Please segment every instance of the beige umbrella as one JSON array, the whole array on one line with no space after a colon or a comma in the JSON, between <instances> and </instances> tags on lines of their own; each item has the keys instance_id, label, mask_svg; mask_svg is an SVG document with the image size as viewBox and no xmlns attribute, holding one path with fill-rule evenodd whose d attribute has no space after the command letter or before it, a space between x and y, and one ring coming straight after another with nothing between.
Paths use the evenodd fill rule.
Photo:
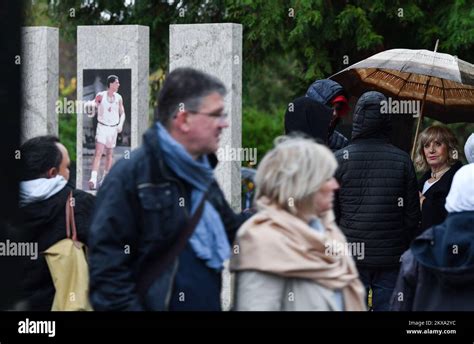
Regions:
<instances>
[{"instance_id":1,"label":"beige umbrella","mask_svg":"<svg viewBox=\"0 0 474 344\"><path fill-rule=\"evenodd\" d=\"M418 120L412 153L412 159L415 148L420 125L425 115L445 123L464 122L474 122L474 65L448 54L439 53L435 51L402 49L394 49L381 52L355 64L329 77L338 82L352 95L359 96L363 93L370 90L376 90L399 100L421 100L421 113L417 116Z\"/></svg>"}]
</instances>

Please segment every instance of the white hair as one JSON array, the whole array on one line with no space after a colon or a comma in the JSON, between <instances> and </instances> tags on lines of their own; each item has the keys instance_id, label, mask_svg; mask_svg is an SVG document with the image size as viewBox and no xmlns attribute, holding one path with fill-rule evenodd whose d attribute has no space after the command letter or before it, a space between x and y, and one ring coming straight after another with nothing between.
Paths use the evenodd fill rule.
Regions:
<instances>
[{"instance_id":1,"label":"white hair","mask_svg":"<svg viewBox=\"0 0 474 344\"><path fill-rule=\"evenodd\" d=\"M337 168L337 162L333 154L326 146L319 144L308 138L282 136L275 139L275 147L265 155L259 165L256 177L256 199L266 196L272 202L291 213L296 215L298 211L302 211L308 206L312 205L311 197L319 190L323 183L332 178Z\"/></svg>"}]
</instances>

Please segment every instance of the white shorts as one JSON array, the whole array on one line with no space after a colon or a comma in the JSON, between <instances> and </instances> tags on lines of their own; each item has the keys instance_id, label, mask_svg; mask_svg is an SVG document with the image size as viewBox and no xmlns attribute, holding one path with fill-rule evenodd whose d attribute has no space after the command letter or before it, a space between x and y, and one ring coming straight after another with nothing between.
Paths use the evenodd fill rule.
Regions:
<instances>
[{"instance_id":1,"label":"white shorts","mask_svg":"<svg viewBox=\"0 0 474 344\"><path fill-rule=\"evenodd\" d=\"M116 145L117 138L118 132L118 126L111 127L103 125L99 123L97 124L96 137L96 142L104 144L106 148L114 148Z\"/></svg>"}]
</instances>

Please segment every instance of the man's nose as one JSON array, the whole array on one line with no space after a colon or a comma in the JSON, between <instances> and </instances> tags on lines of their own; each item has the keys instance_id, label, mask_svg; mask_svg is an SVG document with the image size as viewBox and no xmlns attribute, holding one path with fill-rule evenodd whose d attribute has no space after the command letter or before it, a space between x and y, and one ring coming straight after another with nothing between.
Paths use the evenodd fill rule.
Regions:
<instances>
[{"instance_id":1,"label":"man's nose","mask_svg":"<svg viewBox=\"0 0 474 344\"><path fill-rule=\"evenodd\" d=\"M225 119L220 120L220 126L221 128L225 128L229 127L230 123L229 125L229 121L226 117Z\"/></svg>"}]
</instances>

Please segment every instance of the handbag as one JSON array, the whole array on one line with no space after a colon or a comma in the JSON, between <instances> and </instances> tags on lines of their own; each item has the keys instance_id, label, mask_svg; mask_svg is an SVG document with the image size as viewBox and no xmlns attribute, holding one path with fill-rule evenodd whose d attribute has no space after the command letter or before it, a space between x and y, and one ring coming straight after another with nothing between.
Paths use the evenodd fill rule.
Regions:
<instances>
[{"instance_id":1,"label":"handbag","mask_svg":"<svg viewBox=\"0 0 474 344\"><path fill-rule=\"evenodd\" d=\"M59 241L47 249L44 253L47 264L56 290L51 311L91 311L93 310L89 300L89 273L88 264L86 258L86 246L77 239L77 232L74 217L72 190L67 199L66 206L66 238Z\"/></svg>"}]
</instances>

